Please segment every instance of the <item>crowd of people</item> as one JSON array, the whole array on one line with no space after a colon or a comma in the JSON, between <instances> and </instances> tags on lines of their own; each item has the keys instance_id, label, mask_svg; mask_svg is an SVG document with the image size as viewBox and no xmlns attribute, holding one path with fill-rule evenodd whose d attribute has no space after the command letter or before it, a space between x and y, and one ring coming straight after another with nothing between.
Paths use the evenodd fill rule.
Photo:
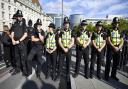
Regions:
<instances>
[{"instance_id":1,"label":"crowd of people","mask_svg":"<svg viewBox=\"0 0 128 89\"><path fill-rule=\"evenodd\" d=\"M63 23L63 28L60 28L56 30L56 25L55 27L54 23L50 23L46 32L42 29L42 23L41 19L37 19L36 23L33 24L32 20L28 20L28 25L26 25L26 21L23 17L22 11L21 10L17 10L17 11L13 16L13 22L11 28L10 28L6 25L3 26L3 32L1 36L0 43L3 44L4 48L4 52L3 57L7 67L12 66L13 68L13 74L18 74L16 73L22 72L23 76L27 77L32 74L33 62L34 59L36 62L36 64L35 68L37 77L40 77L40 74L42 69L42 65L43 65L45 61L42 57L43 56L47 57L46 58L46 63L47 67L46 78L47 79L51 76L54 81L60 78L63 72L64 62L66 65L66 74L67 80L69 80L71 63L72 49L74 46L76 49L76 60L75 69L73 77L76 78L79 74L80 68L81 62L80 64L82 57L84 60L84 76L86 79L91 78L93 78L94 74L94 68L96 63L97 65L97 78L100 79L102 78L101 71L101 67L105 57L106 57L105 69L104 76L105 80L109 81L111 63L111 59L113 62L111 74L111 78L117 81L120 80L116 77L118 66L123 66L120 64L126 65L128 60L127 56L128 50L128 40L127 42L128 35L128 31L127 31L123 33L119 27L119 18L115 17L112 22L112 28L110 29L104 29L102 21L98 21L95 26L95 30L91 33L87 27L88 24L86 20L84 20L80 23L79 28L76 34L73 33L73 30L70 29L70 22L68 17L65 17ZM91 53L90 55L90 51L91 49ZM89 57L91 54L91 58Z\"/></svg>"}]
</instances>

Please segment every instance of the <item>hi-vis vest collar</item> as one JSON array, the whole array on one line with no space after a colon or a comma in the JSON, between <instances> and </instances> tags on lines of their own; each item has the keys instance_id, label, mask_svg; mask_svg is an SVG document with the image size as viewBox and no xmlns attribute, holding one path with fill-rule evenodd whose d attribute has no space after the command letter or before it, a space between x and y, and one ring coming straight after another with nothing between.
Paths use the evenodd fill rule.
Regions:
<instances>
[{"instance_id":1,"label":"hi-vis vest collar","mask_svg":"<svg viewBox=\"0 0 128 89\"><path fill-rule=\"evenodd\" d=\"M121 36L119 32L119 30L112 30L111 33L111 37L110 37L113 45L116 46L118 46L119 45L121 40Z\"/></svg>"}]
</instances>

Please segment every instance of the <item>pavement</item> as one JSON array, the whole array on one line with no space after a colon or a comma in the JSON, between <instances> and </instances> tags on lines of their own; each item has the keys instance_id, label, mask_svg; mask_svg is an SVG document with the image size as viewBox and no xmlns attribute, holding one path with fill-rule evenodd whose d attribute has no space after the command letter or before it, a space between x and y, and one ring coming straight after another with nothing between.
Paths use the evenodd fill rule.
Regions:
<instances>
[{"instance_id":1,"label":"pavement","mask_svg":"<svg viewBox=\"0 0 128 89\"><path fill-rule=\"evenodd\" d=\"M95 75L93 79L87 79L83 77L84 73L83 75L84 71L84 60L82 60L81 63L80 72L78 76L78 77L75 78L71 76L71 84L73 84L72 87L72 89L128 89L128 73L124 72L120 70L118 70L117 76L120 80L119 82L114 80L110 78L110 79L109 81L105 81L104 78L104 71L105 69L102 65L102 78L101 80L97 79L97 78ZM74 69L76 60L75 54L76 56L75 51L73 51L72 62L72 71L76 70ZM95 71L96 69L96 64L95 66ZM71 73L74 74L74 72ZM96 76L96 73L95 74Z\"/></svg>"},{"instance_id":2,"label":"pavement","mask_svg":"<svg viewBox=\"0 0 128 89\"><path fill-rule=\"evenodd\" d=\"M43 65L42 68L41 78L37 78L35 72L34 68L32 74L27 78L23 77L21 73L14 75L13 76L11 72L8 71L12 68L9 68L6 72L3 72L1 77L0 78L0 89L128 89L128 73L120 71L118 71L117 76L120 80L119 82L115 81L112 79L108 80L110 81L106 81L103 79L99 80L95 75L93 79L85 79L83 76L84 71L83 69L84 65L84 61L82 59L81 63L81 67L79 76L76 78L72 77L73 73L74 75L75 62L76 60L75 55L75 51L73 51L72 54L72 62L71 69L70 82L67 82L65 77L60 77L62 78L58 81L53 81L50 77L49 79L45 79L46 69L46 64ZM104 67L102 67L102 77L104 74Z\"/></svg>"}]
</instances>

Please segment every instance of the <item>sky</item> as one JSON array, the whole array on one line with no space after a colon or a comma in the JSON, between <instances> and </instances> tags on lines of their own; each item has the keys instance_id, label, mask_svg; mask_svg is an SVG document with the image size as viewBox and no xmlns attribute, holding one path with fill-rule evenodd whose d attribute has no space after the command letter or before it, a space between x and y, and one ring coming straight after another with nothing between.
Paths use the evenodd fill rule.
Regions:
<instances>
[{"instance_id":1,"label":"sky","mask_svg":"<svg viewBox=\"0 0 128 89\"><path fill-rule=\"evenodd\" d=\"M106 15L111 14L127 14L128 16L128 0L63 0L64 4L64 14L68 16L72 14L84 14L84 16L89 18L96 17L94 18L106 17ZM40 3L42 7L44 12L49 13L54 13L61 14L62 10L61 6L62 0L39 0Z\"/></svg>"}]
</instances>

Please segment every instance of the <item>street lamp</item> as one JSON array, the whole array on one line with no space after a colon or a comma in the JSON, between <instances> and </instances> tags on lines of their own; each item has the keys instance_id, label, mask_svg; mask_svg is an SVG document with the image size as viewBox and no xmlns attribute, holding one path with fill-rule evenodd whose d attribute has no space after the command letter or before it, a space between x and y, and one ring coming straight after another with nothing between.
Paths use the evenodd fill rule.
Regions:
<instances>
[{"instance_id":1,"label":"street lamp","mask_svg":"<svg viewBox=\"0 0 128 89\"><path fill-rule=\"evenodd\" d=\"M62 1L62 17L61 24L61 28L63 25L63 0Z\"/></svg>"}]
</instances>

